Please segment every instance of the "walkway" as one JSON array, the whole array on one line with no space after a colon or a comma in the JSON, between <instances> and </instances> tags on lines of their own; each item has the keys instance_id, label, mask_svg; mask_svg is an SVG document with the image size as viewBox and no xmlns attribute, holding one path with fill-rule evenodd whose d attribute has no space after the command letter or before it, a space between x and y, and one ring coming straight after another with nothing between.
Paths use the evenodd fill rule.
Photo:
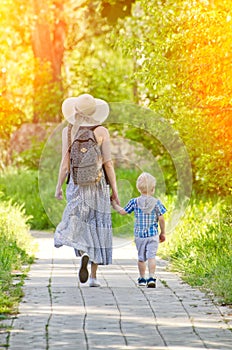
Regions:
<instances>
[{"instance_id":1,"label":"walkway","mask_svg":"<svg viewBox=\"0 0 232 350\"><path fill-rule=\"evenodd\" d=\"M12 321L12 330L0 335L1 349L20 350L104 350L161 350L165 349L178 350L219 349L223 350L232 349L232 321L231 312L228 308L215 306L203 293L190 287L181 281L177 275L166 271L164 261L158 260L157 274L159 279L157 289L150 289L136 286L137 275L136 252L133 243L118 239L114 240L114 264L109 266L103 266L99 268L99 278L102 283L102 288L89 288L87 283L80 285L77 280L78 262L71 248L65 247L57 249L53 248L52 234L38 232L34 234L39 243L38 259L32 267L24 288L25 296L20 304L19 315Z\"/></svg>"}]
</instances>

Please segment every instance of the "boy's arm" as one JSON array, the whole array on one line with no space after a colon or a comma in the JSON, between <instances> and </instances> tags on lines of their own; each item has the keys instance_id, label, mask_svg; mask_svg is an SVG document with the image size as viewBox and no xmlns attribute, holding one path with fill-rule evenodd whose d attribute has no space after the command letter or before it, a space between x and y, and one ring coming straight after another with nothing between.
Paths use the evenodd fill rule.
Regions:
<instances>
[{"instance_id":1,"label":"boy's arm","mask_svg":"<svg viewBox=\"0 0 232 350\"><path fill-rule=\"evenodd\" d=\"M161 243L165 241L166 240L165 231L165 220L163 215L160 215L158 220L159 222L160 229L161 231L159 236L160 240Z\"/></svg>"},{"instance_id":2,"label":"boy's arm","mask_svg":"<svg viewBox=\"0 0 232 350\"><path fill-rule=\"evenodd\" d=\"M122 215L126 215L128 214L121 206L117 204L115 200L112 200L111 202L112 206L118 213Z\"/></svg>"}]
</instances>

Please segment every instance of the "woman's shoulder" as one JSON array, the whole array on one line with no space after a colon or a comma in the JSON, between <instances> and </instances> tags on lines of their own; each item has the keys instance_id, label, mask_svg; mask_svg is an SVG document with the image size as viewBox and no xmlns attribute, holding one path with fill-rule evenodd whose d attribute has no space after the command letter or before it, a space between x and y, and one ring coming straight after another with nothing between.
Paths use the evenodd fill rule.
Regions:
<instances>
[{"instance_id":1,"label":"woman's shoulder","mask_svg":"<svg viewBox=\"0 0 232 350\"><path fill-rule=\"evenodd\" d=\"M63 143L67 143L68 141L68 126L65 126L62 131L62 141Z\"/></svg>"},{"instance_id":2,"label":"woman's shoulder","mask_svg":"<svg viewBox=\"0 0 232 350\"><path fill-rule=\"evenodd\" d=\"M67 125L62 129L62 133L67 132L69 126Z\"/></svg>"},{"instance_id":3,"label":"woman's shoulder","mask_svg":"<svg viewBox=\"0 0 232 350\"><path fill-rule=\"evenodd\" d=\"M109 132L107 128L101 125L97 126L94 130L94 131L97 136L101 136L105 138L108 137L108 138L110 137Z\"/></svg>"},{"instance_id":4,"label":"woman's shoulder","mask_svg":"<svg viewBox=\"0 0 232 350\"><path fill-rule=\"evenodd\" d=\"M64 134L67 135L68 127L68 125L67 125L63 128L62 133L63 136Z\"/></svg>"},{"instance_id":5,"label":"woman's shoulder","mask_svg":"<svg viewBox=\"0 0 232 350\"><path fill-rule=\"evenodd\" d=\"M94 130L97 131L104 132L108 132L108 130L105 126L101 125L97 125Z\"/></svg>"}]
</instances>

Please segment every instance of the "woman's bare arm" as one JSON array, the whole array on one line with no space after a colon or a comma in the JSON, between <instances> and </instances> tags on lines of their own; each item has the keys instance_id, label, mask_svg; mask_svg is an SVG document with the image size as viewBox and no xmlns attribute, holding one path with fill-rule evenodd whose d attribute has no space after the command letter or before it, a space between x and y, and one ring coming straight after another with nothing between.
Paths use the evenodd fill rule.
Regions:
<instances>
[{"instance_id":1,"label":"woman's bare arm","mask_svg":"<svg viewBox=\"0 0 232 350\"><path fill-rule=\"evenodd\" d=\"M102 153L103 159L103 163L106 174L107 177L112 191L111 199L115 200L119 205L118 192L115 172L112 160L111 159L110 140L110 136L108 130L104 127L102 126L95 129L95 133L97 140L101 140Z\"/></svg>"},{"instance_id":2,"label":"woman's bare arm","mask_svg":"<svg viewBox=\"0 0 232 350\"><path fill-rule=\"evenodd\" d=\"M127 215L128 213L123 209L125 208L123 208L119 205L113 200L111 202L112 206L118 213L122 215Z\"/></svg>"},{"instance_id":3,"label":"woman's bare arm","mask_svg":"<svg viewBox=\"0 0 232 350\"><path fill-rule=\"evenodd\" d=\"M55 193L55 197L58 199L63 199L62 186L66 178L69 168L69 160L68 143L68 139L67 128L66 126L63 130L62 135L62 158L60 164L58 179Z\"/></svg>"}]
</instances>

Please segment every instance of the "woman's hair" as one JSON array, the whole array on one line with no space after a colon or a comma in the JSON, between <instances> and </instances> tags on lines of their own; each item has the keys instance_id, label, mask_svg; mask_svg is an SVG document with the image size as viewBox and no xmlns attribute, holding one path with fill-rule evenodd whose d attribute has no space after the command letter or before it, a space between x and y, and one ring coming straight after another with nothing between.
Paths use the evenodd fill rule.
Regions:
<instances>
[{"instance_id":1,"label":"woman's hair","mask_svg":"<svg viewBox=\"0 0 232 350\"><path fill-rule=\"evenodd\" d=\"M154 190L156 183L156 179L151 174L144 172L137 178L136 186L139 192L142 193L152 193Z\"/></svg>"}]
</instances>

